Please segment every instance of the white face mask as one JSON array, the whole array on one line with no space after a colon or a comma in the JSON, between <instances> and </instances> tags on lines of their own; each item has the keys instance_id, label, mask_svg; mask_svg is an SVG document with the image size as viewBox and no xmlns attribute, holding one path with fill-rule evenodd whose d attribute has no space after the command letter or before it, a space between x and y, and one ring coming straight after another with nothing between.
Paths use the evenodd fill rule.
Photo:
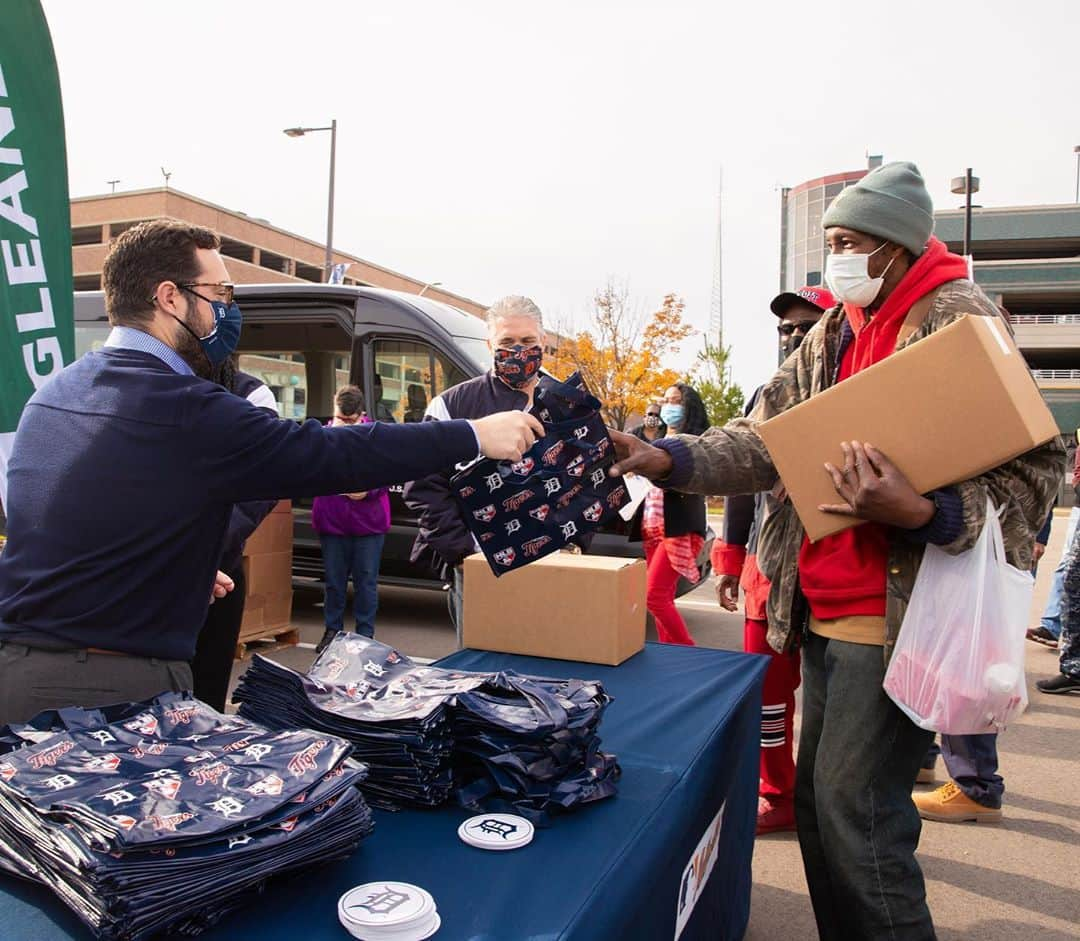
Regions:
<instances>
[{"instance_id":1,"label":"white face mask","mask_svg":"<svg viewBox=\"0 0 1080 941\"><path fill-rule=\"evenodd\" d=\"M868 271L868 258L885 247L884 243L872 252L867 254L831 254L826 258L825 281L832 293L844 301L863 308L873 303L879 293L884 282L884 277L895 258L891 259L880 277L870 278Z\"/></svg>"}]
</instances>

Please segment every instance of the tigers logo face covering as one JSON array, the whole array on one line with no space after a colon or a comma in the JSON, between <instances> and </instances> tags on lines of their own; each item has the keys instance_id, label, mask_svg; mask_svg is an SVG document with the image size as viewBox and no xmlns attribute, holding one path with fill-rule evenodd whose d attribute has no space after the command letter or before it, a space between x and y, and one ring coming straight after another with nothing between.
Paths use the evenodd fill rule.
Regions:
<instances>
[{"instance_id":1,"label":"tigers logo face covering","mask_svg":"<svg viewBox=\"0 0 1080 941\"><path fill-rule=\"evenodd\" d=\"M528 347L517 345L510 348L497 348L494 352L494 369L498 378L512 388L522 389L535 377L541 366L543 358L543 351L540 345Z\"/></svg>"}]
</instances>

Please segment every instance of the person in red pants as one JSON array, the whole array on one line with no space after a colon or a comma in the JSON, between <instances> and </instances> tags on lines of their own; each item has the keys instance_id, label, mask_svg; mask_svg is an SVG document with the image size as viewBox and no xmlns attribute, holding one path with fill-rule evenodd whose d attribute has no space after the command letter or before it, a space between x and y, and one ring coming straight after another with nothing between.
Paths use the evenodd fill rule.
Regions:
<instances>
[{"instance_id":1,"label":"person in red pants","mask_svg":"<svg viewBox=\"0 0 1080 941\"><path fill-rule=\"evenodd\" d=\"M795 692L800 682L800 657L797 648L780 654L769 645L766 605L771 585L757 565L756 544L762 522L776 500L774 493L726 497L722 537L714 543L711 560L717 580L717 600L725 610L736 611L740 586L743 592L745 618L744 651L770 656L763 692L757 834L795 830L794 798L795 774L793 735ZM835 301L831 293L819 287L808 286L795 293L784 293L773 299L770 310L778 317L781 360L796 350L805 335ZM751 412L760 390L756 391L745 411Z\"/></svg>"},{"instance_id":2,"label":"person in red pants","mask_svg":"<svg viewBox=\"0 0 1080 941\"><path fill-rule=\"evenodd\" d=\"M703 547L707 519L705 501L702 496L685 494L652 487L631 522L629 539L643 541L647 564L647 608L655 620L658 638L663 643L695 645L675 604L676 591L680 576L695 584L701 578L696 559ZM701 434L708 426L707 413L699 394L690 386L680 383L667 389L660 409L662 422L667 428L667 434Z\"/></svg>"}]
</instances>

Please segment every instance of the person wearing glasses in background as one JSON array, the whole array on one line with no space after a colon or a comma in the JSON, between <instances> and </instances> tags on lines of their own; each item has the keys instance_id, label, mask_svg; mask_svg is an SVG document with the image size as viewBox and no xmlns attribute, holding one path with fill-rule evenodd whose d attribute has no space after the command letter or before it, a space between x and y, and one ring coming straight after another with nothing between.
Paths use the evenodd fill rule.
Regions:
<instances>
[{"instance_id":1,"label":"person wearing glasses in background","mask_svg":"<svg viewBox=\"0 0 1080 941\"><path fill-rule=\"evenodd\" d=\"M165 691L192 688L191 662L211 594L223 598L229 588L215 580L233 504L366 490L425 475L483 455L517 461L544 431L540 421L517 410L470 421L391 425L378 422L330 429L313 420L298 424L280 419L209 380L215 368L237 349L242 322L216 232L176 220L161 219L137 224L113 241L103 267L105 303L112 329L104 349L88 353L45 382L25 405L8 465L8 541L0 559L0 724L24 721L43 710L144 700Z\"/></svg>"},{"instance_id":2,"label":"person wearing glasses in background","mask_svg":"<svg viewBox=\"0 0 1080 941\"><path fill-rule=\"evenodd\" d=\"M316 649L320 653L343 628L349 577L353 579L355 629L357 634L374 638L374 622L378 604L378 577L385 534L390 530L390 506L387 488L382 487L369 490L315 497L312 510L312 527L319 536L324 566L324 634ZM368 422L362 390L349 384L336 392L334 416L328 424L332 427L351 426Z\"/></svg>"},{"instance_id":3,"label":"person wearing glasses in background","mask_svg":"<svg viewBox=\"0 0 1080 941\"><path fill-rule=\"evenodd\" d=\"M795 692L800 682L800 658L798 648L779 653L769 645L766 606L771 585L757 564L758 537L766 517L777 505L778 492L725 497L721 538L714 542L711 557L719 605L727 611L736 612L740 586L744 601L744 651L770 657L763 693L757 834L796 830L794 805L795 773L793 730ZM795 292L784 292L773 299L769 307L778 320L777 326L780 363L794 352L825 311L837 304L832 294L819 286L806 286ZM760 386L748 401L744 415L749 415L760 399Z\"/></svg>"},{"instance_id":4,"label":"person wearing glasses in background","mask_svg":"<svg viewBox=\"0 0 1080 941\"><path fill-rule=\"evenodd\" d=\"M649 443L663 437L667 431L667 427L661 417L661 403L653 402L648 405L645 411L643 422L629 429L629 433Z\"/></svg>"}]
</instances>

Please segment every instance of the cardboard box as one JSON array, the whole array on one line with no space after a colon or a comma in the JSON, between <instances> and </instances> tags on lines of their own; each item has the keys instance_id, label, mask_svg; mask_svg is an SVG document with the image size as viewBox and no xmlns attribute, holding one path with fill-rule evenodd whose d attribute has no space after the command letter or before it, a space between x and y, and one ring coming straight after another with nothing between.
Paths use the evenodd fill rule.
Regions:
<instances>
[{"instance_id":1,"label":"cardboard box","mask_svg":"<svg viewBox=\"0 0 1080 941\"><path fill-rule=\"evenodd\" d=\"M857 524L854 520L818 512L819 504L841 502L823 463L843 467L840 441L871 442L899 468L920 493L975 477L1054 438L1060 432L1022 357L1000 321L971 314L759 426L759 432L812 542Z\"/></svg>"},{"instance_id":2,"label":"cardboard box","mask_svg":"<svg viewBox=\"0 0 1080 941\"><path fill-rule=\"evenodd\" d=\"M290 501L280 501L274 511L269 514L247 540L244 547L244 555L255 555L276 552L291 552L293 536L293 520Z\"/></svg>"},{"instance_id":3,"label":"cardboard box","mask_svg":"<svg viewBox=\"0 0 1080 941\"><path fill-rule=\"evenodd\" d=\"M247 583L247 595L280 596L292 590L292 552L275 552L248 556L243 559L244 570Z\"/></svg>"},{"instance_id":4,"label":"cardboard box","mask_svg":"<svg viewBox=\"0 0 1080 941\"><path fill-rule=\"evenodd\" d=\"M464 561L463 643L470 648L611 665L617 665L644 648L645 633L646 568L644 560L558 552L495 579L484 556L478 552Z\"/></svg>"}]
</instances>

